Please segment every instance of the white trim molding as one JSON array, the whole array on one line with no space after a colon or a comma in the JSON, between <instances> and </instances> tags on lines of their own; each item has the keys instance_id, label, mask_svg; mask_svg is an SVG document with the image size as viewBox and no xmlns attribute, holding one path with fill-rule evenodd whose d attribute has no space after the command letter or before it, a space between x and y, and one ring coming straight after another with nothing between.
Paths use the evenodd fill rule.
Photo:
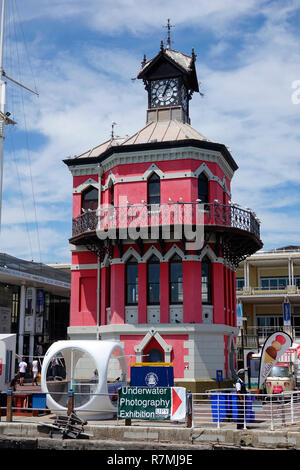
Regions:
<instances>
[{"instance_id":1,"label":"white trim molding","mask_svg":"<svg viewBox=\"0 0 300 470\"><path fill-rule=\"evenodd\" d=\"M173 348L170 344L169 346L157 330L153 328L151 328L140 343L136 346L134 346L134 349L136 353L136 358L137 362L143 362L142 357L142 355L143 351L152 338L154 337L155 339L162 348L164 350L165 356L165 362L171 362L171 353Z\"/></svg>"}]
</instances>

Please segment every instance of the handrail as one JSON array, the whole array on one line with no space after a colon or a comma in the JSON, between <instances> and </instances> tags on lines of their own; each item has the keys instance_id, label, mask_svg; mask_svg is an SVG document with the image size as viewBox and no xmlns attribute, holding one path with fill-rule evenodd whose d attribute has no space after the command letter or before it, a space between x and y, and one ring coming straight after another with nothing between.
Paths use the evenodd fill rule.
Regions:
<instances>
[{"instance_id":1,"label":"handrail","mask_svg":"<svg viewBox=\"0 0 300 470\"><path fill-rule=\"evenodd\" d=\"M217 203L209 203L201 204L197 202L193 203L178 202L176 203L164 203L157 205L138 204L134 205L100 207L96 210L89 210L78 216L73 218L72 235L74 237L91 231L95 231L98 223L104 230L111 227L118 228L124 228L130 226L146 227L153 226L184 224L203 224L209 226L221 226L243 230L256 236L260 240L260 224L253 212L234 205L225 205Z\"/></svg>"}]
</instances>

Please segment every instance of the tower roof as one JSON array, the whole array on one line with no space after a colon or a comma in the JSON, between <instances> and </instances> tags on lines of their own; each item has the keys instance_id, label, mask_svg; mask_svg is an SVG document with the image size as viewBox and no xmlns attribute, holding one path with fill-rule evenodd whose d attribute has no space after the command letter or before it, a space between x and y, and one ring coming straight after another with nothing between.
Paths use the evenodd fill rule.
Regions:
<instances>
[{"instance_id":1,"label":"tower roof","mask_svg":"<svg viewBox=\"0 0 300 470\"><path fill-rule=\"evenodd\" d=\"M193 50L191 57L179 51L173 50L169 48L165 48L162 46L158 54L154 57L148 61L144 61L142 64L142 69L138 72L137 78L140 79L147 80L150 75L154 73L158 74L158 76L163 75L165 71L165 69L160 70L160 65L162 62L166 62L185 75L189 84L191 90L198 92L199 88L195 67L196 56Z\"/></svg>"},{"instance_id":2,"label":"tower roof","mask_svg":"<svg viewBox=\"0 0 300 470\"><path fill-rule=\"evenodd\" d=\"M195 129L189 124L174 120L168 120L164 121L150 121L141 129L129 137L121 138L120 137L112 138L102 143L75 157L63 161L69 166L87 163L91 163L91 160L98 161L103 161L113 153L117 153L162 147L166 148L188 146L194 146L200 148L209 149L221 152L234 172L238 167L236 163L225 145L211 141L206 137Z\"/></svg>"}]
</instances>

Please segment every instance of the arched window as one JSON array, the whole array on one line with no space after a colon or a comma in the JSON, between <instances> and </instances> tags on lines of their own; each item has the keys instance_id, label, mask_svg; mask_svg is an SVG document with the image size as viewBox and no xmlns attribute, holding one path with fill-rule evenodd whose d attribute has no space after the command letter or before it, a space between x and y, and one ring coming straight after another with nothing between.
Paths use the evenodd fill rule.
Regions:
<instances>
[{"instance_id":1,"label":"arched window","mask_svg":"<svg viewBox=\"0 0 300 470\"><path fill-rule=\"evenodd\" d=\"M150 205L155 204L160 204L160 177L155 173L153 173L148 180L148 196L147 194L148 199L147 203Z\"/></svg>"},{"instance_id":2,"label":"arched window","mask_svg":"<svg viewBox=\"0 0 300 470\"><path fill-rule=\"evenodd\" d=\"M110 188L110 203L113 207L114 205L114 184L112 184Z\"/></svg>"},{"instance_id":3,"label":"arched window","mask_svg":"<svg viewBox=\"0 0 300 470\"><path fill-rule=\"evenodd\" d=\"M207 304L211 304L212 302L211 294L212 292L211 283L212 285L211 272L211 262L207 256L205 256L202 260L201 266L202 272L202 303Z\"/></svg>"},{"instance_id":4,"label":"arched window","mask_svg":"<svg viewBox=\"0 0 300 470\"><path fill-rule=\"evenodd\" d=\"M202 204L208 203L209 201L209 184L207 176L203 173L201 173L198 178L198 199L200 199Z\"/></svg>"},{"instance_id":5,"label":"arched window","mask_svg":"<svg viewBox=\"0 0 300 470\"><path fill-rule=\"evenodd\" d=\"M135 258L133 257L132 257L127 261L126 266L126 305L137 305L138 303L138 264Z\"/></svg>"},{"instance_id":6,"label":"arched window","mask_svg":"<svg viewBox=\"0 0 300 470\"><path fill-rule=\"evenodd\" d=\"M156 305L160 303L160 262L156 255L152 255L147 264L147 283L148 305Z\"/></svg>"},{"instance_id":7,"label":"arched window","mask_svg":"<svg viewBox=\"0 0 300 470\"><path fill-rule=\"evenodd\" d=\"M82 207L83 211L92 210L97 210L98 204L98 189L93 187L88 187L82 194Z\"/></svg>"},{"instance_id":8,"label":"arched window","mask_svg":"<svg viewBox=\"0 0 300 470\"><path fill-rule=\"evenodd\" d=\"M182 264L182 260L179 255L175 254L171 259L169 263L169 275L170 297L170 304L181 304L183 301L183 283Z\"/></svg>"},{"instance_id":9,"label":"arched window","mask_svg":"<svg viewBox=\"0 0 300 470\"><path fill-rule=\"evenodd\" d=\"M160 349L156 348L151 348L147 353L147 357L145 358L145 362L155 362L159 363L160 362L164 362L164 355L162 351Z\"/></svg>"}]
</instances>

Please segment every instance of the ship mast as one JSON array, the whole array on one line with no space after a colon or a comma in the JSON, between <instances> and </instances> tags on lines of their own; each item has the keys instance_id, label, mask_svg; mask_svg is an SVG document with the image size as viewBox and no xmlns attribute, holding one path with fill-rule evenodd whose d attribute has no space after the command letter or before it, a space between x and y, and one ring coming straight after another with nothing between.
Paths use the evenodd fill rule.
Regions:
<instances>
[{"instance_id":1,"label":"ship mast","mask_svg":"<svg viewBox=\"0 0 300 470\"><path fill-rule=\"evenodd\" d=\"M5 16L5 1L7 0L2 0L1 11L1 21L0 44L0 232L1 230L2 201L3 183L3 175L4 153L5 125L10 124L17 124L11 119L9 119L10 113L5 111L6 99L6 81L3 79L5 78L9 80L32 93L38 95L37 92L32 90L19 82L8 76L5 72L3 68L4 38Z\"/></svg>"},{"instance_id":2,"label":"ship mast","mask_svg":"<svg viewBox=\"0 0 300 470\"><path fill-rule=\"evenodd\" d=\"M1 21L0 47L0 114L0 175L0 231L1 229L2 200L3 174L4 147L4 140L6 119L5 112L6 90L6 83L3 79L3 61L4 39L4 34L5 12L5 0L2 0Z\"/></svg>"}]
</instances>

